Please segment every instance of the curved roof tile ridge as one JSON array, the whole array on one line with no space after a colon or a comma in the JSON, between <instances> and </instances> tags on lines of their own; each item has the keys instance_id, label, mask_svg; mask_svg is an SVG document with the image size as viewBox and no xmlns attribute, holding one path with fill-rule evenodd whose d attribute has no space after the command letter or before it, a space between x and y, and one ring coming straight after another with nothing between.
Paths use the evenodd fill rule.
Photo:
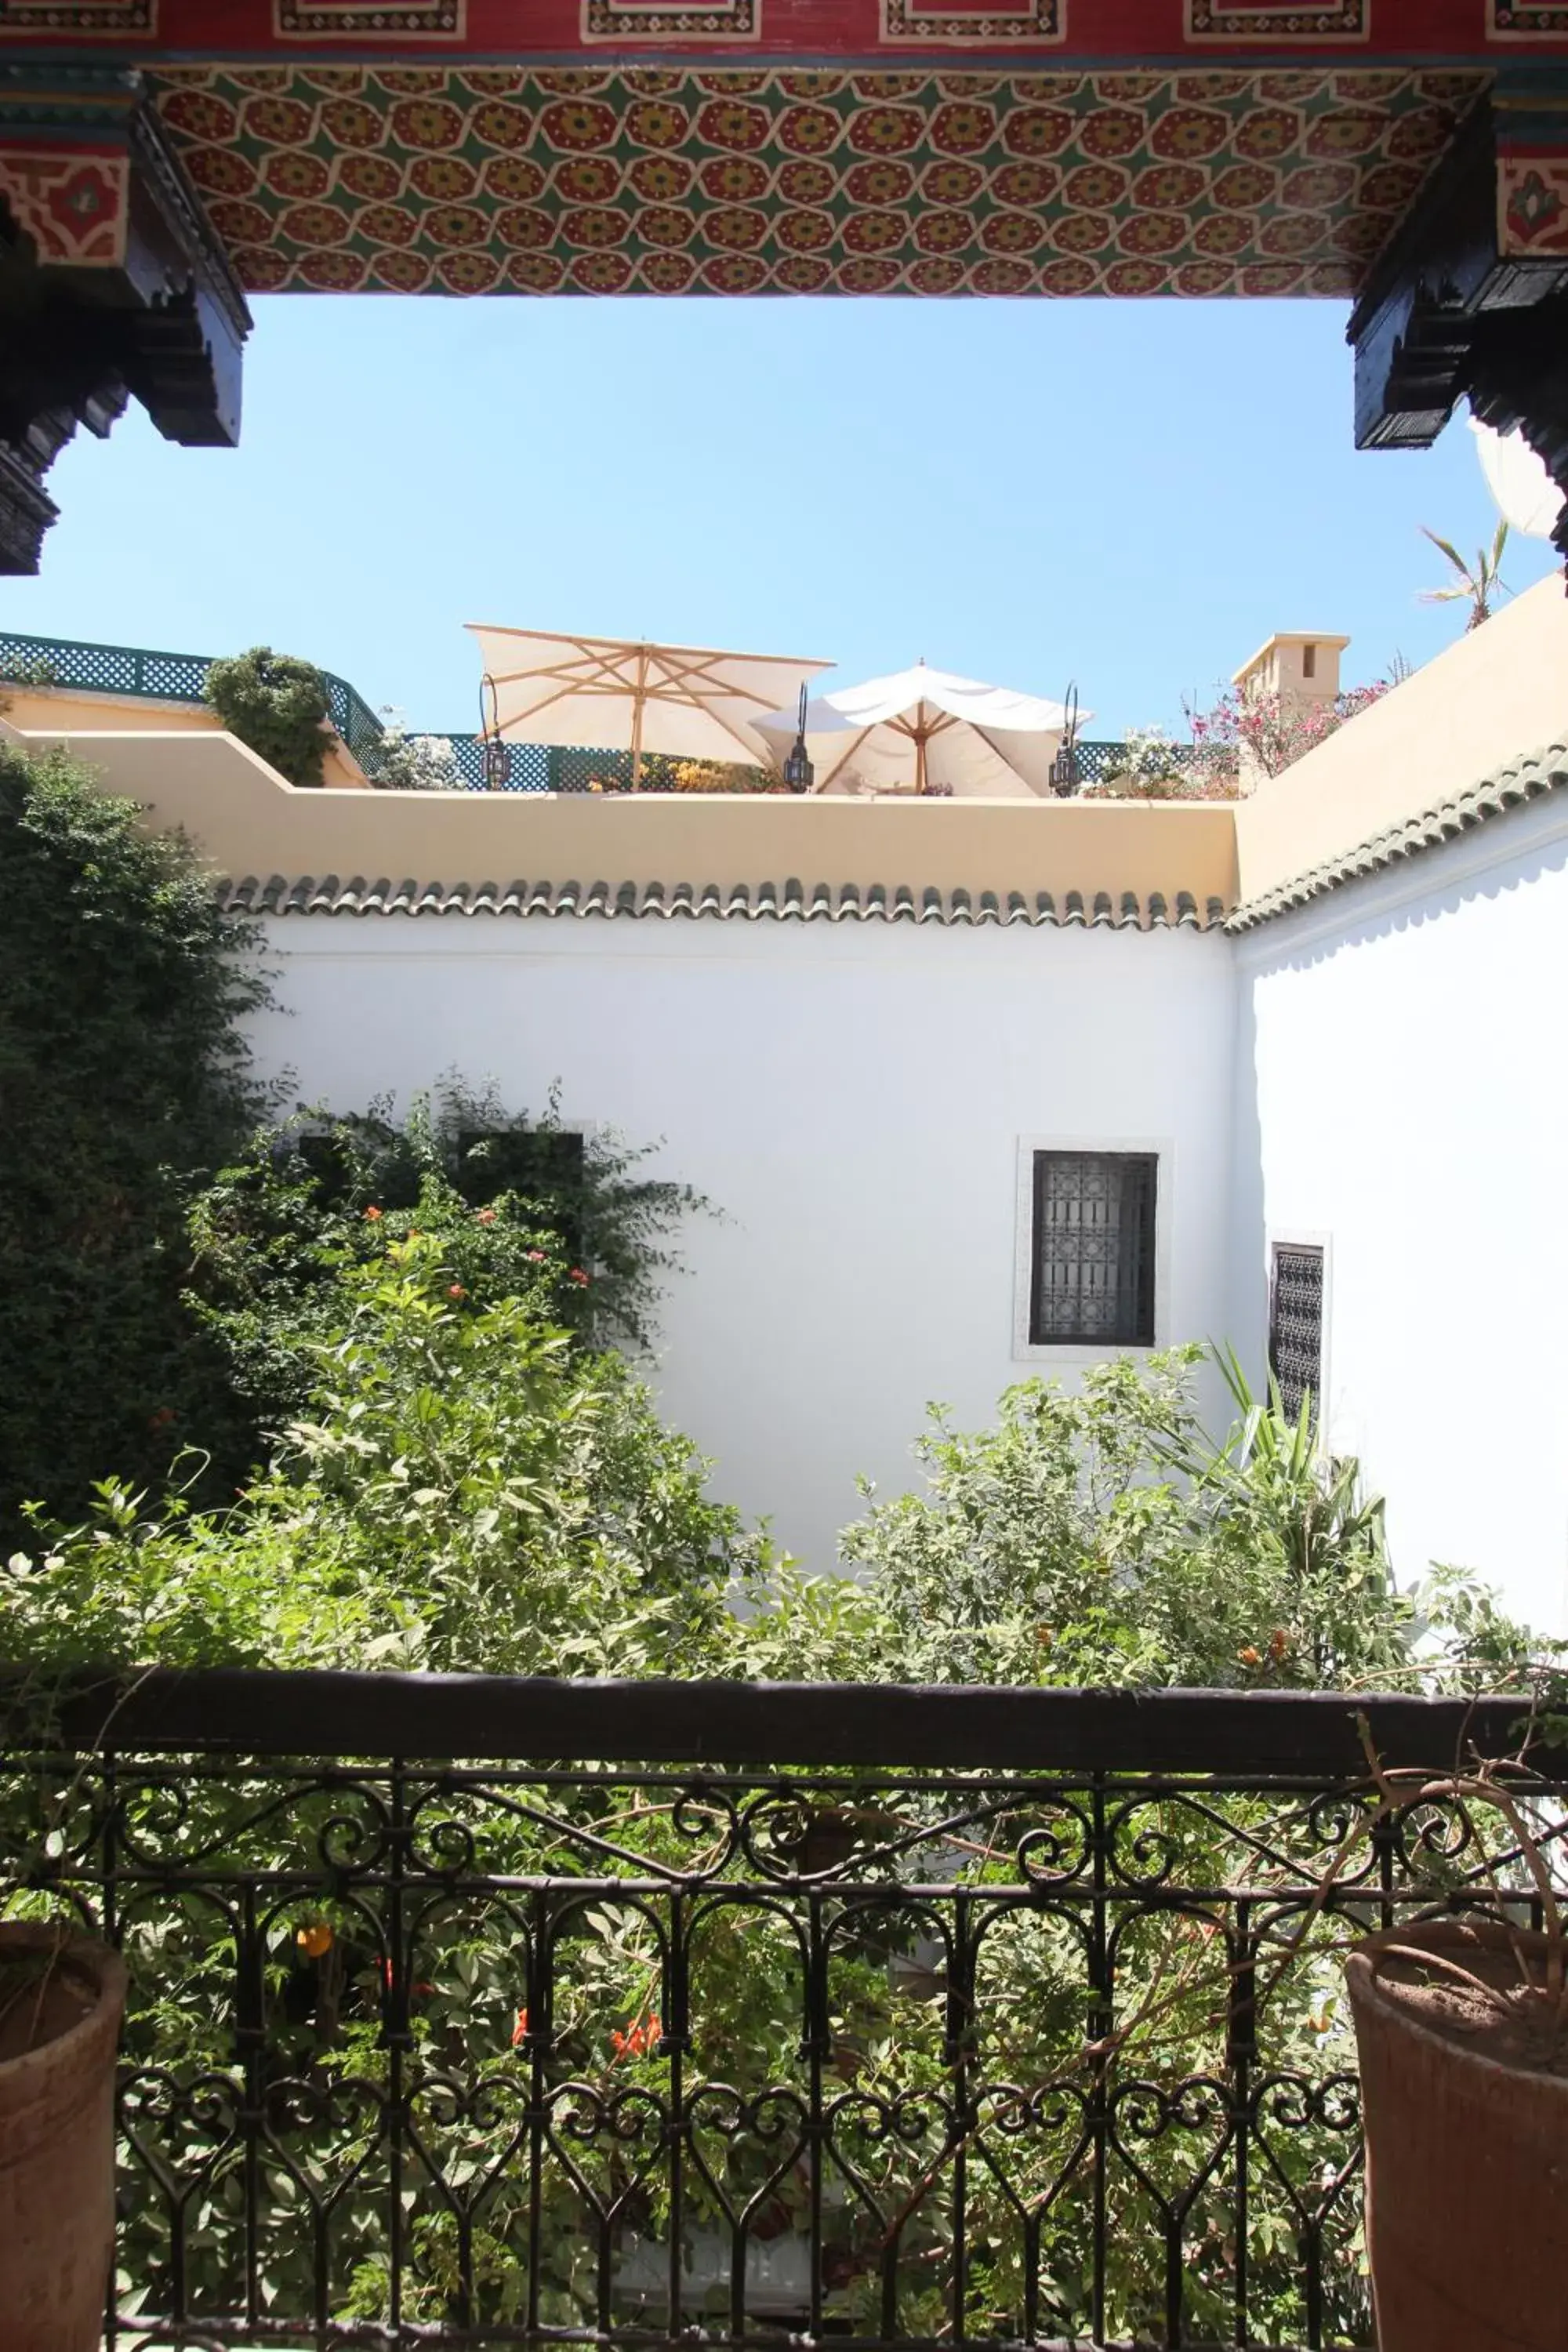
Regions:
<instances>
[{"instance_id":1,"label":"curved roof tile ridge","mask_svg":"<svg viewBox=\"0 0 1568 2352\"><path fill-rule=\"evenodd\" d=\"M1223 922L1226 931L1237 935L1297 908L1348 881L1366 877L1476 830L1484 824L1568 785L1568 742L1555 741L1514 760L1458 795L1373 837L1237 907Z\"/></svg>"},{"instance_id":2,"label":"curved roof tile ridge","mask_svg":"<svg viewBox=\"0 0 1568 2352\"><path fill-rule=\"evenodd\" d=\"M1223 901L1210 897L1201 910L1192 892L1068 891L1064 894L954 887L816 882L808 887L797 877L731 884L596 879L585 886L574 877L556 883L542 878L447 883L414 877L253 875L221 879L214 887L221 910L237 915L477 916L565 919L605 918L768 920L784 923L900 922L951 928L1089 928L1120 930L1210 929L1226 924ZM1401 852L1389 846L1379 862ZM1427 833L1409 844L1424 846Z\"/></svg>"}]
</instances>

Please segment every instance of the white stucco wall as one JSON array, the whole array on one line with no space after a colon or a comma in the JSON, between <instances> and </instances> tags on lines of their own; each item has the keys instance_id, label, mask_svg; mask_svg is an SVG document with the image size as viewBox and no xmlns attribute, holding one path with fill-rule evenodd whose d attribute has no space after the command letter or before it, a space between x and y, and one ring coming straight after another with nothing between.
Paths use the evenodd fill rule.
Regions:
<instances>
[{"instance_id":1,"label":"white stucco wall","mask_svg":"<svg viewBox=\"0 0 1568 2352\"><path fill-rule=\"evenodd\" d=\"M910 1449L931 1398L949 1402L963 1425L985 1425L1005 1385L1044 1367L1013 1352L1018 1139L1162 1149L1161 1208L1168 1282L1162 1339L1217 1335L1224 1328L1229 1275L1226 1223L1233 1035L1233 953L1223 938L1188 933L451 917L275 919L267 928L279 1003L255 1024L263 1066L294 1070L299 1097L354 1109L383 1091L406 1097L447 1071L497 1081L510 1108L538 1108L559 1076L563 1118L613 1123L635 1141L663 1139L659 1167L700 1188L727 1213L685 1228L686 1273L670 1286L658 1380L666 1413L716 1460L713 1486L816 1566L832 1563L836 1531L857 1513L857 1473L896 1493L912 1483Z\"/></svg>"},{"instance_id":2,"label":"white stucco wall","mask_svg":"<svg viewBox=\"0 0 1568 2352\"><path fill-rule=\"evenodd\" d=\"M1560 1035L1568 987L1568 811L1555 794L1384 874L1352 884L1237 941L1238 993L1232 1328L1261 1361L1269 1237L1328 1240L1330 1286L1325 1397L1330 1444L1361 1454L1371 1481L1388 1495L1390 1541L1402 1584L1416 1580L1433 1559L1468 1565L1500 1587L1515 1611L1543 1629L1568 1633L1568 1219L1562 1205L1568 1126Z\"/></svg>"}]
</instances>

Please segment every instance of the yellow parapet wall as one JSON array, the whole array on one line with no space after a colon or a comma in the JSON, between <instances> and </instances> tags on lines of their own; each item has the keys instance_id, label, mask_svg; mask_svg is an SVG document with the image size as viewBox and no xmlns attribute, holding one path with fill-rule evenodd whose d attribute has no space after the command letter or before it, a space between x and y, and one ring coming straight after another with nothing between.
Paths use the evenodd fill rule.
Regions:
<instances>
[{"instance_id":1,"label":"yellow parapet wall","mask_svg":"<svg viewBox=\"0 0 1568 2352\"><path fill-rule=\"evenodd\" d=\"M1235 902L1234 809L1225 803L795 799L783 796L417 793L293 789L231 735L210 732L23 730L30 744L60 740L101 773L106 789L142 802L156 825L184 830L225 877L360 877L452 884L515 879L758 887L763 883L925 888L1137 898L1192 896L1199 908Z\"/></svg>"},{"instance_id":2,"label":"yellow parapet wall","mask_svg":"<svg viewBox=\"0 0 1568 2352\"><path fill-rule=\"evenodd\" d=\"M92 731L217 732L222 726L216 711L204 704L180 699L163 699L71 687L49 688L0 684L5 716L13 727L24 732L60 736L74 734L79 730Z\"/></svg>"},{"instance_id":3,"label":"yellow parapet wall","mask_svg":"<svg viewBox=\"0 0 1568 2352\"><path fill-rule=\"evenodd\" d=\"M1568 726L1568 603L1560 576L1542 582L1454 644L1282 773L1265 781L1235 809L1240 897L1249 902L1471 789L1520 756L1564 739Z\"/></svg>"},{"instance_id":4,"label":"yellow parapet wall","mask_svg":"<svg viewBox=\"0 0 1568 2352\"><path fill-rule=\"evenodd\" d=\"M211 737L223 731L216 711L203 704L71 688L0 687L5 719L20 733L75 743L79 737L113 733L196 734ZM368 781L362 768L340 739L334 737L324 757L324 774L327 784L347 789L366 790Z\"/></svg>"}]
</instances>

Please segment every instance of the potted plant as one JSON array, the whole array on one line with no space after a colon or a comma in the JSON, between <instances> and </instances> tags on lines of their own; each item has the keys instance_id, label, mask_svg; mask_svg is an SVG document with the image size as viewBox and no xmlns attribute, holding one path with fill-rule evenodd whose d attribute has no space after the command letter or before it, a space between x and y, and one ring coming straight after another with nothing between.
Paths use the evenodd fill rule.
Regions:
<instances>
[{"instance_id":1,"label":"potted plant","mask_svg":"<svg viewBox=\"0 0 1568 2352\"><path fill-rule=\"evenodd\" d=\"M1552 1862L1563 1824L1544 1824L1519 1759L1440 1778L1377 1771L1381 1820L1394 1808L1451 1807L1459 1851L1480 1858L1491 1914L1435 1918L1371 1935L1347 1956L1346 1979L1358 2042L1366 2156L1366 2228L1380 2352L1563 2352L1568 2337L1568 1947ZM1540 1929L1516 1924L1521 1900L1532 1901Z\"/></svg>"},{"instance_id":2,"label":"potted plant","mask_svg":"<svg viewBox=\"0 0 1568 2352\"><path fill-rule=\"evenodd\" d=\"M0 2347L6 2352L95 2352L100 2342L114 2242L114 2096L116 2053L126 1989L125 1966L118 1954L67 1919L0 1919ZM7 1895L32 1882L24 1856L10 1888L0 1876L0 1914Z\"/></svg>"}]
</instances>

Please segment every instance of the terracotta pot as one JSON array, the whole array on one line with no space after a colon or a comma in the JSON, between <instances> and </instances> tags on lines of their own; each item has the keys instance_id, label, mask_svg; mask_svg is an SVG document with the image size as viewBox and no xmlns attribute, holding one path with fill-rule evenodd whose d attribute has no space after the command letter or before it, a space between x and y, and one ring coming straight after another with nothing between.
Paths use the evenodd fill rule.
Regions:
<instances>
[{"instance_id":1,"label":"terracotta pot","mask_svg":"<svg viewBox=\"0 0 1568 2352\"><path fill-rule=\"evenodd\" d=\"M46 2038L18 2055L24 2024L17 2008L7 2009L8 2029L0 2023L0 2352L96 2352L100 2342L114 2233L114 2082L116 2049L125 1994L125 1970L118 1955L90 1940L66 1940L50 1926L0 1926L0 1999L15 1958L56 1951L40 2014ZM31 1990L24 1995L30 2029L37 2000Z\"/></svg>"},{"instance_id":2,"label":"terracotta pot","mask_svg":"<svg viewBox=\"0 0 1568 2352\"><path fill-rule=\"evenodd\" d=\"M1422 2023L1390 1995L1379 1974L1390 1944L1427 1950L1464 1966L1511 1948L1507 1930L1488 1923L1449 1918L1370 1937L1350 1958L1345 1974L1357 2032L1367 2156L1367 2231L1380 2352L1563 2352L1568 2346L1568 2080L1468 2049L1462 2038ZM1544 1937L1524 1933L1517 1939L1530 1957L1544 1952Z\"/></svg>"}]
</instances>

